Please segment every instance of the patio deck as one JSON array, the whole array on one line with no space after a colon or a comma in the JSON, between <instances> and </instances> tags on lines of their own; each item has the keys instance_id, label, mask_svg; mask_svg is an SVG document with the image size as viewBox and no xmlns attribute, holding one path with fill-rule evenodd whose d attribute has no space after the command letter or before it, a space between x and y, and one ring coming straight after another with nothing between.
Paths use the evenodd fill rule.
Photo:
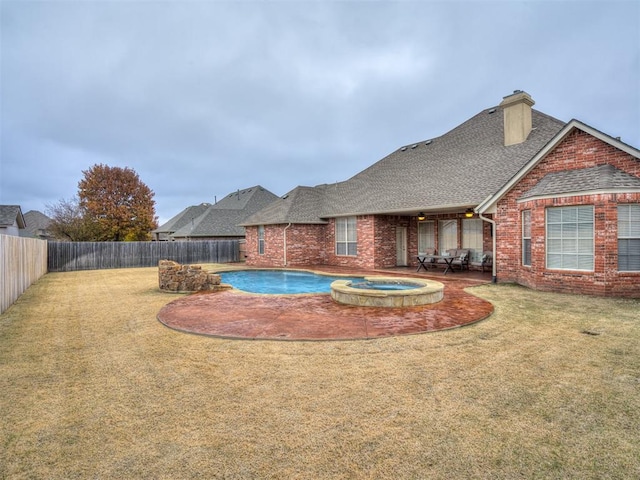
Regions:
<instances>
[{"instance_id":1,"label":"patio deck","mask_svg":"<svg viewBox=\"0 0 640 480\"><path fill-rule=\"evenodd\" d=\"M309 270L352 275L373 275L377 274L434 278L445 284L444 299L438 303L413 307L393 308L361 307L338 304L332 300L330 294L286 295L271 295L251 294L231 290L214 293L203 293L190 295L171 302L159 311L158 320L168 327L179 331L216 337L240 339L287 340L343 340L366 339L431 332L468 325L487 318L493 311L493 304L464 291L467 287L491 282L491 275L478 272L461 272L445 275L440 272L416 273L414 268L399 268L370 271L362 271L322 266L304 268Z\"/></svg>"}]
</instances>

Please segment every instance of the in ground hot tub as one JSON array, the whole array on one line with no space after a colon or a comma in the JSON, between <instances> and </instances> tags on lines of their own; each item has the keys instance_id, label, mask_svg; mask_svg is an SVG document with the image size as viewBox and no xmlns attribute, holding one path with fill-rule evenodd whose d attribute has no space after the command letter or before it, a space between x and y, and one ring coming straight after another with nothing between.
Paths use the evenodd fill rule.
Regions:
<instances>
[{"instance_id":1,"label":"in ground hot tub","mask_svg":"<svg viewBox=\"0 0 640 480\"><path fill-rule=\"evenodd\" d=\"M444 285L437 281L420 278L406 278L374 276L365 278L363 282L355 282L351 280L337 280L331 283L331 296L337 302L350 305L380 307L401 307L422 305L434 303L441 301L443 297Z\"/></svg>"}]
</instances>

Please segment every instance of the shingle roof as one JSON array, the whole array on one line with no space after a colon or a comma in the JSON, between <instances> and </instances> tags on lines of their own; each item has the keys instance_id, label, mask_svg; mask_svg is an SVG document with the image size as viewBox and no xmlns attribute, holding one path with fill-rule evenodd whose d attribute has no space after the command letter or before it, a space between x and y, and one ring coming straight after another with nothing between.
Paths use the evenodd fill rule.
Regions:
<instances>
[{"instance_id":1,"label":"shingle roof","mask_svg":"<svg viewBox=\"0 0 640 480\"><path fill-rule=\"evenodd\" d=\"M243 210L247 208L253 209L256 205L261 204L261 208L272 202L277 196L259 185L231 192L212 206L216 209L222 209Z\"/></svg>"},{"instance_id":2,"label":"shingle roof","mask_svg":"<svg viewBox=\"0 0 640 480\"><path fill-rule=\"evenodd\" d=\"M565 194L574 192L578 193L581 192L607 190L621 188L625 189L632 188L640 189L640 178L631 175L609 164L605 164L597 166L583 169L563 171L550 173L545 176L531 189L522 195L521 199L524 199L541 196Z\"/></svg>"},{"instance_id":3,"label":"shingle roof","mask_svg":"<svg viewBox=\"0 0 640 480\"><path fill-rule=\"evenodd\" d=\"M25 224L25 232L20 234L22 236L39 237L44 233L46 236L46 231L49 227L52 221L48 216L39 211L32 210L24 214Z\"/></svg>"},{"instance_id":4,"label":"shingle roof","mask_svg":"<svg viewBox=\"0 0 640 480\"><path fill-rule=\"evenodd\" d=\"M25 222L19 205L0 205L0 226L12 226L16 221L19 228L25 228Z\"/></svg>"},{"instance_id":5,"label":"shingle roof","mask_svg":"<svg viewBox=\"0 0 640 480\"><path fill-rule=\"evenodd\" d=\"M171 236L175 238L196 237L216 237L241 236L245 235L244 227L240 226L247 217L266 207L279 197L259 185L231 193L215 204L211 205L199 216L175 231Z\"/></svg>"},{"instance_id":6,"label":"shingle roof","mask_svg":"<svg viewBox=\"0 0 640 480\"><path fill-rule=\"evenodd\" d=\"M475 207L476 211L480 213L491 212L495 207L498 201L502 198L523 178L566 138L574 131L579 130L607 144L640 160L640 150L623 142L618 138L614 138L598 130L575 119L572 119L538 152L513 176L497 191L491 196L486 198L482 203Z\"/></svg>"},{"instance_id":7,"label":"shingle roof","mask_svg":"<svg viewBox=\"0 0 640 480\"><path fill-rule=\"evenodd\" d=\"M305 196L306 204L299 206L280 201L268 210L262 211L248 219L250 225L297 222L298 217L308 218L307 223L321 222L326 218L362 214L408 213L420 211L439 211L475 206L499 189L563 128L564 122L532 109L532 130L526 141L516 145L504 146L503 108L498 106L484 110L444 135L404 146L346 181L314 187L315 195L312 203L310 193Z\"/></svg>"},{"instance_id":8,"label":"shingle roof","mask_svg":"<svg viewBox=\"0 0 640 480\"><path fill-rule=\"evenodd\" d=\"M337 185L325 204L321 216L375 213L386 213L421 210L425 211L476 205L498 189L510 178L562 128L563 123L537 111L532 111L533 129L525 142L504 147L503 114L500 106L483 111L442 136L403 147L348 180Z\"/></svg>"},{"instance_id":9,"label":"shingle roof","mask_svg":"<svg viewBox=\"0 0 640 480\"><path fill-rule=\"evenodd\" d=\"M310 187L299 186L294 189L275 201L270 205L256 214L249 217L242 223L245 225L297 223L302 224L327 223L326 221L319 218L318 215L325 197L326 186Z\"/></svg>"},{"instance_id":10,"label":"shingle roof","mask_svg":"<svg viewBox=\"0 0 640 480\"><path fill-rule=\"evenodd\" d=\"M212 204L206 203L201 203L203 204L188 207L156 229L151 232L156 233L164 233L169 234L176 231L204 213Z\"/></svg>"}]
</instances>

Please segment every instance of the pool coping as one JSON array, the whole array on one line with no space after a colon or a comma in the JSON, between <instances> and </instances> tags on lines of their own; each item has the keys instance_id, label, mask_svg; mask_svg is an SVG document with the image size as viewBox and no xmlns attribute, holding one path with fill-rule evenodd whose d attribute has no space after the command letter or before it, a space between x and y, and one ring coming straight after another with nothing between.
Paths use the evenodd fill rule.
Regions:
<instances>
[{"instance_id":1,"label":"pool coping","mask_svg":"<svg viewBox=\"0 0 640 480\"><path fill-rule=\"evenodd\" d=\"M382 283L394 283L414 286L410 289L389 290L363 289L353 285L351 280L335 280L330 286L332 299L339 303L358 306L381 307L405 307L436 303L442 300L443 296L444 284L440 282L426 278L382 276L364 276L364 281L371 284Z\"/></svg>"}]
</instances>

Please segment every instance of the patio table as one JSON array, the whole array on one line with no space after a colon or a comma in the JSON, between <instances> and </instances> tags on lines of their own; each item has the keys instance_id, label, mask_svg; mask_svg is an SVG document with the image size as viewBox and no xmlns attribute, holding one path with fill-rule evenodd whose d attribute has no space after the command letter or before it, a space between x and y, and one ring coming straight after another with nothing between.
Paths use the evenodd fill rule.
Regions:
<instances>
[{"instance_id":1,"label":"patio table","mask_svg":"<svg viewBox=\"0 0 640 480\"><path fill-rule=\"evenodd\" d=\"M448 255L427 255L423 256L417 256L418 261L419 263L418 267L417 272L423 267L428 272L428 265L438 260L442 259L446 265L446 267L443 273L446 275L448 271L455 272L455 271L452 267L452 263L456 257ZM429 260L429 262L426 261Z\"/></svg>"}]
</instances>

